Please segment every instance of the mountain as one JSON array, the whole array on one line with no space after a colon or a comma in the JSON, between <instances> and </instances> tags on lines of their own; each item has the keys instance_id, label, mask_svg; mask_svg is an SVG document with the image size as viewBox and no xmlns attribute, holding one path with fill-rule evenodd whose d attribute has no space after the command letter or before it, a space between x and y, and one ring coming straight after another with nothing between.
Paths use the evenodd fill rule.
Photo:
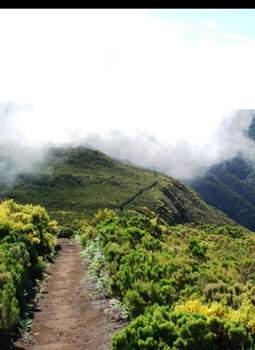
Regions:
<instances>
[{"instance_id":1,"label":"mountain","mask_svg":"<svg viewBox=\"0 0 255 350\"><path fill-rule=\"evenodd\" d=\"M189 222L222 224L233 223L227 216L203 202L195 192L171 177L155 172L126 164L111 158L100 152L83 147L71 148L63 148L59 147L50 149L43 165L37 167L37 171L32 173L27 172L19 175L11 187L0 183L0 198L13 198L20 203L37 203L45 206L52 216L60 221L75 218L85 213L89 215L101 208L107 207L121 210L130 209L142 212L153 212L169 224Z\"/></svg>"},{"instance_id":2,"label":"mountain","mask_svg":"<svg viewBox=\"0 0 255 350\"><path fill-rule=\"evenodd\" d=\"M240 224L252 230L255 230L255 168L253 162L247 159L242 154L232 159L215 165L209 169L205 175L188 183L194 190L198 192L207 203L217 208L225 213L234 220ZM255 118L254 116L247 131L247 136L253 140L255 140Z\"/></svg>"}]
</instances>

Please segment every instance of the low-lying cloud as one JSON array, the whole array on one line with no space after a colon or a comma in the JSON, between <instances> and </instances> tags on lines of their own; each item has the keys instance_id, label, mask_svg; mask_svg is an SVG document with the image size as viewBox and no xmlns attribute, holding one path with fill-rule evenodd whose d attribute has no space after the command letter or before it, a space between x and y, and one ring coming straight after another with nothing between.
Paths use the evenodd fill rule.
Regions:
<instances>
[{"instance_id":1,"label":"low-lying cloud","mask_svg":"<svg viewBox=\"0 0 255 350\"><path fill-rule=\"evenodd\" d=\"M156 12L143 10L124 10L40 11L0 11L0 102L0 147L5 149L11 162L17 165L17 171L33 171L35 162L44 158L44 150L51 144L87 144L112 156L128 160L138 165L156 169L182 179L199 175L217 161L227 159L244 149L246 154L250 153L250 142L239 131L245 128L236 121L243 119L250 121L248 116L231 118L232 111L245 108L252 108L255 104L254 93L255 69L255 37L241 35L235 32L226 32L217 24L208 26L203 22L191 25L183 21L175 21L158 17ZM2 159L0 165L0 177L9 178L7 162Z\"/></svg>"},{"instance_id":2,"label":"low-lying cloud","mask_svg":"<svg viewBox=\"0 0 255 350\"><path fill-rule=\"evenodd\" d=\"M14 181L17 175L24 173L36 173L47 157L48 149L53 146L75 147L82 145L90 148L99 150L115 158L135 165L162 172L182 180L188 180L203 175L209 167L220 162L231 159L237 156L245 157L255 165L254 149L255 145L254 141L248 137L248 130L252 120L255 116L255 111L249 110L242 110L234 113L223 120L208 141L202 145L196 145L190 142L184 140L180 140L173 145L160 141L155 135L140 131L130 135L120 130L114 130L105 134L95 133L88 133L85 137L80 135L78 131L64 143L40 143L37 145L30 145L25 143L18 130L14 129L15 121L14 115L16 110L17 114L21 108L13 105L2 109L1 120L5 121L5 126L2 130L1 134L0 151L0 167L1 181L11 185ZM8 115L11 116L8 123ZM7 141L6 134L9 135Z\"/></svg>"},{"instance_id":3,"label":"low-lying cloud","mask_svg":"<svg viewBox=\"0 0 255 350\"><path fill-rule=\"evenodd\" d=\"M100 135L88 135L86 139L86 144L117 158L131 161L135 164L148 168L157 170L182 180L189 180L195 177L203 175L209 167L220 162L232 159L237 156L241 156L246 158L255 164L255 160L254 149L255 145L254 140L248 137L248 130L252 120L255 116L255 111L251 110L240 110L229 115L220 123L210 138L203 145L197 145L184 140L180 140L173 145L161 142L155 136L142 133L131 136L125 136L125 134L120 132L113 132L107 137ZM76 144L83 142L79 139Z\"/></svg>"}]
</instances>

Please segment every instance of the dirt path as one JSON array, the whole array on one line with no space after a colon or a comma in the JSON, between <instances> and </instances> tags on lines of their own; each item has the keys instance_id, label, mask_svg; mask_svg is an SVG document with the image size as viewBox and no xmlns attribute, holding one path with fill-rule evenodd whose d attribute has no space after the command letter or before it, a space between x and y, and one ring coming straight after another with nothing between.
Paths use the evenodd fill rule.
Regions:
<instances>
[{"instance_id":1,"label":"dirt path","mask_svg":"<svg viewBox=\"0 0 255 350\"><path fill-rule=\"evenodd\" d=\"M60 243L62 248L56 262L49 267L49 278L45 286L42 291L42 296L39 301L32 323L31 338L29 345L20 340L16 344L16 349L33 350L109 350L109 339L114 328L118 328L106 318L102 309L95 306L91 300L90 295L89 284L84 283L86 280L85 270L82 265L79 253L79 249L75 241L62 240Z\"/></svg>"}]
</instances>

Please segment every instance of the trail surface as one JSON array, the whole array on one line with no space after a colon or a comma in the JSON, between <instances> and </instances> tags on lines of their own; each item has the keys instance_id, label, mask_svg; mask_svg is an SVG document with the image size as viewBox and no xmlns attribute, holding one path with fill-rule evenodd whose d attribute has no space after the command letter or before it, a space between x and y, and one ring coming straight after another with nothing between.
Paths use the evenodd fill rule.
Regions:
<instances>
[{"instance_id":1,"label":"trail surface","mask_svg":"<svg viewBox=\"0 0 255 350\"><path fill-rule=\"evenodd\" d=\"M31 333L31 338L28 344L21 340L16 343L16 349L33 350L109 350L110 337L115 327L105 316L103 308L96 307L91 300L90 295L90 285L86 283L87 277L79 255L79 248L74 240L62 240L60 243L62 248L55 263L51 265L48 272L49 278L42 291L42 296L39 300L33 319Z\"/></svg>"}]
</instances>

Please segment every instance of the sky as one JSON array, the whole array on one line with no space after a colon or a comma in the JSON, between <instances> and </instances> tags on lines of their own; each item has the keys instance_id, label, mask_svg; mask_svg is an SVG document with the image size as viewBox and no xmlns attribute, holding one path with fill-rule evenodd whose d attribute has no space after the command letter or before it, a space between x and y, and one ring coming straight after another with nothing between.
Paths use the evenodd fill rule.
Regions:
<instances>
[{"instance_id":1,"label":"sky","mask_svg":"<svg viewBox=\"0 0 255 350\"><path fill-rule=\"evenodd\" d=\"M177 21L182 22L188 24L192 26L200 25L204 25L211 29L224 31L225 33L242 35L246 36L251 37L255 35L255 30L254 21L255 9L155 9L151 10L151 14L170 21Z\"/></svg>"},{"instance_id":2,"label":"sky","mask_svg":"<svg viewBox=\"0 0 255 350\"><path fill-rule=\"evenodd\" d=\"M8 142L34 147L51 143L89 143L111 155L118 155L142 165L155 166L177 176L167 164L180 149L182 160L200 158L204 150L212 154L210 145L215 144L216 134L224 121L230 118L240 109L253 109L255 104L254 86L255 76L255 10L138 10L88 9L84 10L0 10L0 143L4 144ZM164 156L159 165L159 157L163 152Z\"/></svg>"}]
</instances>

